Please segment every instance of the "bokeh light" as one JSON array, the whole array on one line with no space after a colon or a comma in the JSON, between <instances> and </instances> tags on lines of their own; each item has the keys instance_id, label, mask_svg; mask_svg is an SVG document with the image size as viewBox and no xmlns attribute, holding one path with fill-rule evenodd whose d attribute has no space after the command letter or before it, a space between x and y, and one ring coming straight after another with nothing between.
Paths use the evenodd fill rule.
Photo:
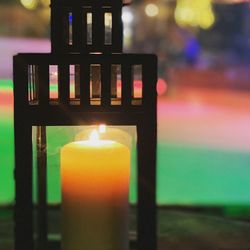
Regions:
<instances>
[{"instance_id":1,"label":"bokeh light","mask_svg":"<svg viewBox=\"0 0 250 250\"><path fill-rule=\"evenodd\" d=\"M167 83L164 79L160 78L159 77L157 84L157 90L158 96L163 96L167 91Z\"/></svg>"},{"instance_id":2,"label":"bokeh light","mask_svg":"<svg viewBox=\"0 0 250 250\"><path fill-rule=\"evenodd\" d=\"M126 39L126 37L131 37L132 35L132 29L127 27L127 28L124 29L123 33Z\"/></svg>"},{"instance_id":3,"label":"bokeh light","mask_svg":"<svg viewBox=\"0 0 250 250\"><path fill-rule=\"evenodd\" d=\"M38 6L38 0L20 0L21 3L26 9L33 10Z\"/></svg>"},{"instance_id":4,"label":"bokeh light","mask_svg":"<svg viewBox=\"0 0 250 250\"><path fill-rule=\"evenodd\" d=\"M122 14L122 20L125 24L129 24L133 22L134 18L133 13L127 8L125 8Z\"/></svg>"},{"instance_id":5,"label":"bokeh light","mask_svg":"<svg viewBox=\"0 0 250 250\"><path fill-rule=\"evenodd\" d=\"M150 3L152 4L147 4L145 8L145 12L147 16L152 17L154 17L158 15L159 13L159 7L155 4L154 4Z\"/></svg>"},{"instance_id":6,"label":"bokeh light","mask_svg":"<svg viewBox=\"0 0 250 250\"><path fill-rule=\"evenodd\" d=\"M211 0L178 0L175 12L175 18L177 23L181 26L188 26L199 27L203 29L208 29L214 24L215 20L215 16L212 8L212 4Z\"/></svg>"}]
</instances>

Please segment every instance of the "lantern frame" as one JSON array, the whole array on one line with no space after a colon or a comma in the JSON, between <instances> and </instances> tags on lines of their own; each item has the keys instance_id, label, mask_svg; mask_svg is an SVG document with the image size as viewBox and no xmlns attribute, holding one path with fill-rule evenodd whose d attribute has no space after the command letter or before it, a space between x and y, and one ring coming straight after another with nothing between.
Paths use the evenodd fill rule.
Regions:
<instances>
[{"instance_id":1,"label":"lantern frame","mask_svg":"<svg viewBox=\"0 0 250 250\"><path fill-rule=\"evenodd\" d=\"M46 139L46 126L68 126L105 124L110 125L132 125L137 127L137 156L138 180L137 184L138 198L137 221L137 250L157 250L156 183L156 159L157 137L157 94L156 90L157 78L157 59L155 55L147 54L133 54L113 53L111 45L109 53L96 53L90 54L88 49L83 52L80 48L78 53L57 47L60 42L55 35L52 39L52 53L41 54L35 53L14 55L14 121L15 143L15 180L16 184L15 221L15 250L34 250L34 241L32 189L33 170L32 157L32 126L37 126L39 135L37 140L38 164L38 226L39 250L46 250L50 249L47 237L47 215L46 178L47 172ZM99 105L91 105L90 86L90 66L97 63L101 68L101 92ZM120 105L112 105L111 98L111 65L121 65L122 96ZM133 65L142 65L142 96L140 102L136 105L132 103L133 77ZM70 80L70 65L79 65L79 96L76 104L72 105L69 92ZM58 65L58 99L55 103L50 97L49 86L50 82L49 71L49 65ZM36 98L29 98L29 66L34 66L36 70ZM110 3L119 2L114 9L119 11L123 2L109 0ZM74 0L75 7L84 1ZM97 49L98 45L94 50L104 52L103 47ZM52 0L54 5L59 0ZM53 29L53 14L52 16L52 31ZM120 33L119 39L123 40Z\"/></svg>"}]
</instances>

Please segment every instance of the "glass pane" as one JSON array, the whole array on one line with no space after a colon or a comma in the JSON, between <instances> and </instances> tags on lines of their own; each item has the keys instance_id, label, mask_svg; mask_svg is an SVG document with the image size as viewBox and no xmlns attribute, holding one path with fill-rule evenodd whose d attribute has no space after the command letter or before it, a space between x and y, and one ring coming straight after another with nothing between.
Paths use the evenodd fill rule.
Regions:
<instances>
[{"instance_id":1,"label":"glass pane","mask_svg":"<svg viewBox=\"0 0 250 250\"><path fill-rule=\"evenodd\" d=\"M70 99L75 99L76 95L76 74L75 69L76 65L70 65Z\"/></svg>"},{"instance_id":2,"label":"glass pane","mask_svg":"<svg viewBox=\"0 0 250 250\"><path fill-rule=\"evenodd\" d=\"M91 105L100 105L101 103L101 65L99 64L91 64L90 67L90 89Z\"/></svg>"},{"instance_id":3,"label":"glass pane","mask_svg":"<svg viewBox=\"0 0 250 250\"><path fill-rule=\"evenodd\" d=\"M93 23L92 18L92 14L93 13L89 12L87 14L87 43L88 45L92 45L92 21Z\"/></svg>"},{"instance_id":4,"label":"glass pane","mask_svg":"<svg viewBox=\"0 0 250 250\"><path fill-rule=\"evenodd\" d=\"M50 100L58 100L59 95L58 92L58 65L50 65L49 68L49 81L50 79L49 86L49 96Z\"/></svg>"},{"instance_id":5,"label":"glass pane","mask_svg":"<svg viewBox=\"0 0 250 250\"><path fill-rule=\"evenodd\" d=\"M37 74L38 66L36 65L28 65L28 99L30 104L33 105L38 104L38 83Z\"/></svg>"},{"instance_id":6,"label":"glass pane","mask_svg":"<svg viewBox=\"0 0 250 250\"><path fill-rule=\"evenodd\" d=\"M71 249L84 249L97 249L101 246L108 246L104 249L128 249L129 239L129 234L135 236L135 230L136 226L134 213L137 196L136 191L136 131L134 126L111 126L100 125L96 126L76 126L68 127L64 126L40 127L33 127L33 162L34 166L33 195L34 207L38 209L34 209L34 242L37 247L47 243L55 249ZM41 195L45 195L46 199L45 209L41 214L40 208L42 199ZM44 237L40 222L44 222L47 233ZM46 194L41 192L42 187L47 187ZM129 214L129 203L133 208ZM112 243L114 248L107 247ZM41 177L44 172L46 176ZM42 221L43 216L47 217Z\"/></svg>"},{"instance_id":7,"label":"glass pane","mask_svg":"<svg viewBox=\"0 0 250 250\"><path fill-rule=\"evenodd\" d=\"M132 105L140 105L142 104L143 90L142 71L142 65L133 65L133 80L132 97Z\"/></svg>"},{"instance_id":8,"label":"glass pane","mask_svg":"<svg viewBox=\"0 0 250 250\"><path fill-rule=\"evenodd\" d=\"M121 72L121 65L112 65L111 68L111 98L112 96L111 104L114 105L121 105L122 89Z\"/></svg>"},{"instance_id":9,"label":"glass pane","mask_svg":"<svg viewBox=\"0 0 250 250\"><path fill-rule=\"evenodd\" d=\"M71 45L73 44L73 16L72 12L70 12L68 18L68 24L69 28L68 33L69 31L68 36L68 44Z\"/></svg>"},{"instance_id":10,"label":"glass pane","mask_svg":"<svg viewBox=\"0 0 250 250\"><path fill-rule=\"evenodd\" d=\"M112 43L112 13L105 13L104 15L105 31L105 45L111 45Z\"/></svg>"}]
</instances>

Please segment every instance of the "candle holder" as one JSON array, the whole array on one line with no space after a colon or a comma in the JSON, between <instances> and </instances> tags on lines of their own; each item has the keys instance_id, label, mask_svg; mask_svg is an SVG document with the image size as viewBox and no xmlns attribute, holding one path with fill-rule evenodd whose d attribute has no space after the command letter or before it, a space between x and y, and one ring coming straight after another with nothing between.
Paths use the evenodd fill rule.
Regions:
<instances>
[{"instance_id":1,"label":"candle holder","mask_svg":"<svg viewBox=\"0 0 250 250\"><path fill-rule=\"evenodd\" d=\"M48 236L47 171L47 144L46 127L51 126L74 126L104 124L115 126L135 126L137 134L137 167L138 175L137 188L138 196L136 250L157 250L156 219L156 155L157 133L157 95L156 91L157 75L157 59L155 55L145 54L122 54L122 47L123 36L121 15L123 4L122 0L51 0L51 30L52 52L45 54L19 54L14 57L14 112L15 134L15 170L16 192L15 215L15 250L33 250L37 248L43 250L54 249L60 249L60 240L53 240L57 243L52 246ZM37 174L38 213L37 217L38 233L38 247L34 243L34 208L32 199L34 174ZM32 130L35 126L36 130L37 171L34 171L33 156Z\"/></svg>"}]
</instances>

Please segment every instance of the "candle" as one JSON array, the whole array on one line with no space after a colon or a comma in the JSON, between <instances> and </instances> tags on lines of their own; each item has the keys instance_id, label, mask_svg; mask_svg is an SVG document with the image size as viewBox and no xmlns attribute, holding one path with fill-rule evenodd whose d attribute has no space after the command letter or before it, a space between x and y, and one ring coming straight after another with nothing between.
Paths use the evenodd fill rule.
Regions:
<instances>
[{"instance_id":1,"label":"candle","mask_svg":"<svg viewBox=\"0 0 250 250\"><path fill-rule=\"evenodd\" d=\"M88 140L72 142L64 146L61 150L61 167L62 189L62 250L129 250L128 229L128 199L130 168L130 151L128 147L115 141L99 139L97 131L94 131Z\"/></svg>"}]
</instances>

